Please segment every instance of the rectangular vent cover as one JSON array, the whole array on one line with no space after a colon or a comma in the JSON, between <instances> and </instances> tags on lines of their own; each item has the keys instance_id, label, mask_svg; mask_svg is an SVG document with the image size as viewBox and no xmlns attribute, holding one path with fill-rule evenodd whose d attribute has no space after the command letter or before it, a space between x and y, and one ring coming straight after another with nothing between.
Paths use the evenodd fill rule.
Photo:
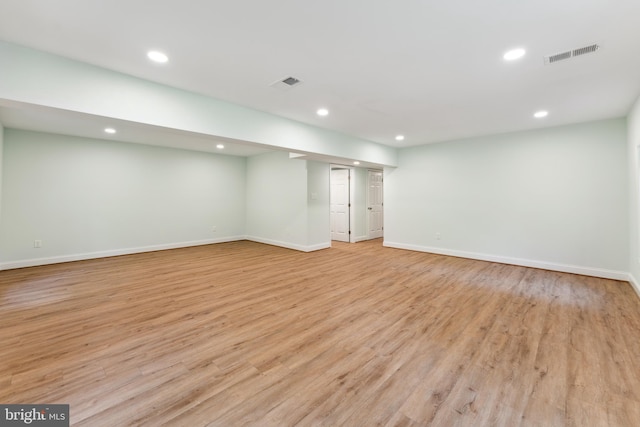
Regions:
<instances>
[{"instance_id":1,"label":"rectangular vent cover","mask_svg":"<svg viewBox=\"0 0 640 427\"><path fill-rule=\"evenodd\" d=\"M286 84L290 86L293 86L301 82L300 81L300 80L296 78L292 77L288 77L283 80L282 79L282 83Z\"/></svg>"},{"instance_id":2,"label":"rectangular vent cover","mask_svg":"<svg viewBox=\"0 0 640 427\"><path fill-rule=\"evenodd\" d=\"M574 57L596 52L601 47L597 44L591 45L571 50L548 56L544 57L545 64L550 64L561 61L569 59Z\"/></svg>"},{"instance_id":3,"label":"rectangular vent cover","mask_svg":"<svg viewBox=\"0 0 640 427\"><path fill-rule=\"evenodd\" d=\"M278 80L272 83L270 86L282 90L288 90L295 86L296 86L302 83L300 79L290 76Z\"/></svg>"}]
</instances>

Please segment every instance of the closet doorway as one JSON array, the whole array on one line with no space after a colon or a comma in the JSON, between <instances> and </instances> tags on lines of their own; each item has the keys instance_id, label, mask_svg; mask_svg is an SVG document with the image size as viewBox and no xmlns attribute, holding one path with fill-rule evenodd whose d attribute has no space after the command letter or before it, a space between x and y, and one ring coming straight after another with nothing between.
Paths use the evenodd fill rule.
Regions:
<instances>
[{"instance_id":1,"label":"closet doorway","mask_svg":"<svg viewBox=\"0 0 640 427\"><path fill-rule=\"evenodd\" d=\"M356 242L380 238L384 236L383 170L357 168L341 165L332 165L330 179L330 209L331 241Z\"/></svg>"}]
</instances>

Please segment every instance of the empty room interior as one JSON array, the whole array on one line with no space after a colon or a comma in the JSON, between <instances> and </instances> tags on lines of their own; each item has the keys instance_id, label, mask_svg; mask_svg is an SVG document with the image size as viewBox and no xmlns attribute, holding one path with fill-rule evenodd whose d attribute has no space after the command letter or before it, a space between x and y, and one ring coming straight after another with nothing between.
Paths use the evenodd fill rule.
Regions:
<instances>
[{"instance_id":1,"label":"empty room interior","mask_svg":"<svg viewBox=\"0 0 640 427\"><path fill-rule=\"evenodd\" d=\"M640 426L640 4L637 0L538 2L473 1L193 1L0 0L0 406L0 424L26 416L37 405L68 405L67 426Z\"/></svg>"}]
</instances>

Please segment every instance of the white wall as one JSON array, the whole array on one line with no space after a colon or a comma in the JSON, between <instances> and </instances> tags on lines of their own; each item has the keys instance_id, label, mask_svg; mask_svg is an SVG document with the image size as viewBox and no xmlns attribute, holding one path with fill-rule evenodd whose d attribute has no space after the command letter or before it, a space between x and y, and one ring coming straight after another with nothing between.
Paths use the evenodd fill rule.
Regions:
<instances>
[{"instance_id":1,"label":"white wall","mask_svg":"<svg viewBox=\"0 0 640 427\"><path fill-rule=\"evenodd\" d=\"M589 274L625 278L628 267L628 192L625 119L617 119L541 130L470 139L400 150L398 168L385 174L385 245Z\"/></svg>"},{"instance_id":2,"label":"white wall","mask_svg":"<svg viewBox=\"0 0 640 427\"><path fill-rule=\"evenodd\" d=\"M629 238L630 249L629 268L632 279L632 283L640 296L640 187L640 99L639 97L627 118L629 172L629 213L630 227Z\"/></svg>"},{"instance_id":3,"label":"white wall","mask_svg":"<svg viewBox=\"0 0 640 427\"><path fill-rule=\"evenodd\" d=\"M242 158L174 149L6 129L4 145L4 169L2 214L0 225L1 262L5 268L49 262L229 240L242 237L244 233L246 159ZM35 239L42 240L43 248L33 248Z\"/></svg>"}]
</instances>

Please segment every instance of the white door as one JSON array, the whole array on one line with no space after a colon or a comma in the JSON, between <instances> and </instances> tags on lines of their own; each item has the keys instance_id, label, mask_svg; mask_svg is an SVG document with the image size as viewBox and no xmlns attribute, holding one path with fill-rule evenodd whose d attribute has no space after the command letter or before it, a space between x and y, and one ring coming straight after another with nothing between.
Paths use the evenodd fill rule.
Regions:
<instances>
[{"instance_id":1,"label":"white door","mask_svg":"<svg viewBox=\"0 0 640 427\"><path fill-rule=\"evenodd\" d=\"M349 242L349 189L349 185L350 169L333 169L331 173L330 204L331 234L331 239L345 242Z\"/></svg>"},{"instance_id":2,"label":"white door","mask_svg":"<svg viewBox=\"0 0 640 427\"><path fill-rule=\"evenodd\" d=\"M367 195L368 211L368 237L371 239L383 237L383 171L368 171L368 191Z\"/></svg>"}]
</instances>

